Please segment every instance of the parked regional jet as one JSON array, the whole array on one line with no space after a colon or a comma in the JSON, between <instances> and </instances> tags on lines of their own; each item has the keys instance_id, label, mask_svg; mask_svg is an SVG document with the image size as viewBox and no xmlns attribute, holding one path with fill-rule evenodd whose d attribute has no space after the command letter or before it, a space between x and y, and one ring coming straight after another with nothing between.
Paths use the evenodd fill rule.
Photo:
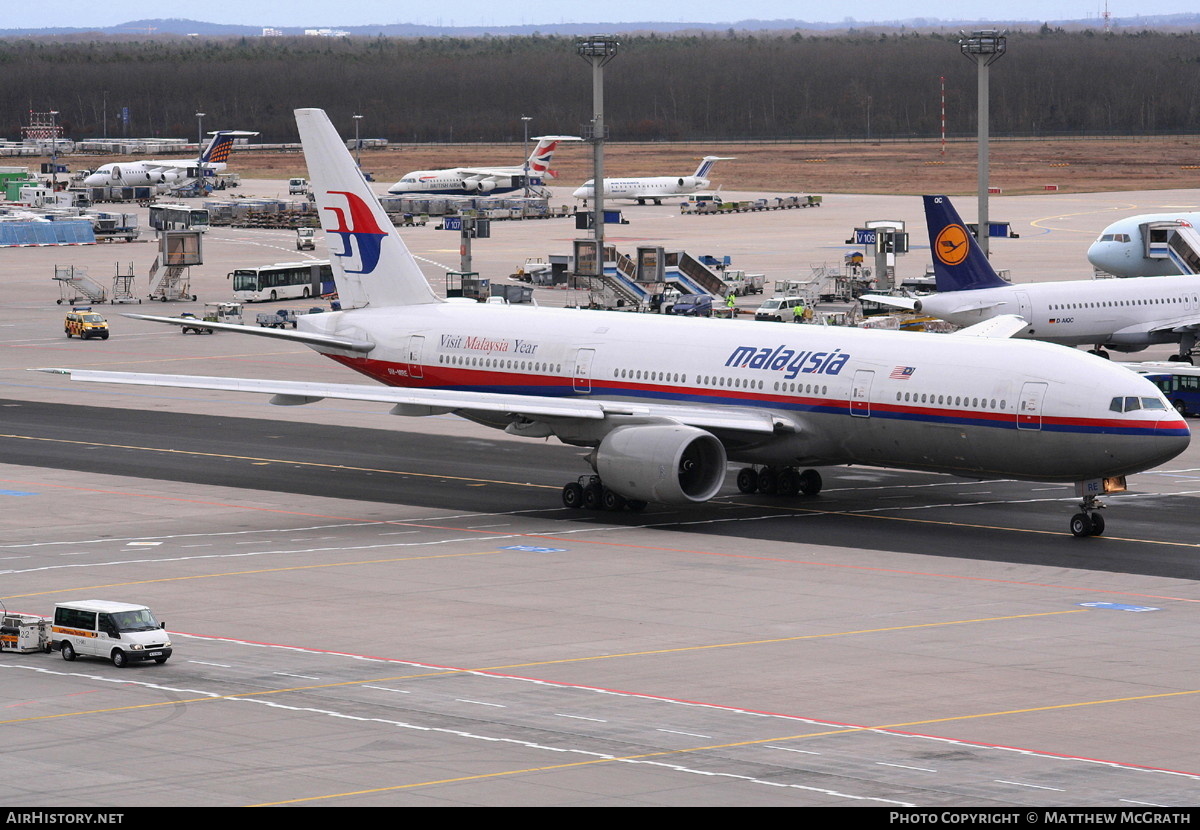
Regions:
<instances>
[{"instance_id":1,"label":"parked regional jet","mask_svg":"<svg viewBox=\"0 0 1200 830\"><path fill-rule=\"evenodd\" d=\"M636 201L640 205L651 199L657 206L666 198L686 196L709 188L710 184L708 176L716 161L734 160L730 157L705 156L692 176L682 177L669 176L632 178L604 178L603 183L603 194L605 199L623 199ZM594 198L594 180L590 179L572 193L575 198L589 200Z\"/></svg>"},{"instance_id":2,"label":"parked regional jet","mask_svg":"<svg viewBox=\"0 0 1200 830\"><path fill-rule=\"evenodd\" d=\"M538 143L525 166L497 167L459 167L436 170L414 171L406 174L388 189L389 194L471 195L509 193L523 188L522 178L528 175L528 184L534 187L544 185L547 179L556 178L556 172L549 167L554 152L561 141L582 141L579 136L537 136Z\"/></svg>"},{"instance_id":3,"label":"parked regional jet","mask_svg":"<svg viewBox=\"0 0 1200 830\"><path fill-rule=\"evenodd\" d=\"M1106 227L1098 238L1088 249L1088 259L1096 268L1119 277L1127 277L1200 274L1200 212L1167 214L1147 214L1124 218Z\"/></svg>"},{"instance_id":4,"label":"parked regional jet","mask_svg":"<svg viewBox=\"0 0 1200 830\"><path fill-rule=\"evenodd\" d=\"M566 507L644 508L649 501L681 505L708 501L721 491L730 460L745 464L736 477L742 492L815 494L822 486L817 466L857 464L943 472L971 478L994 477L1078 483L1082 500L1070 526L1077 536L1096 535L1105 529L1097 495L1121 487L1123 476L1161 464L1183 451L1191 437L1187 425L1149 380L1090 355L1048 344L966 334L934 335L816 326L771 326L750 322L441 301L433 291L322 110L302 109L295 113L344 311L300 316L296 331L138 315L142 319L295 340L384 385L360 385L55 369L74 380L263 393L278 405L310 404L325 398L375 401L391 405L393 414L415 416L449 413L520 436L550 438L590 449L589 461L597 475L565 484L561 496ZM1006 329L1005 321L990 321L984 328Z\"/></svg>"},{"instance_id":5,"label":"parked regional jet","mask_svg":"<svg viewBox=\"0 0 1200 830\"><path fill-rule=\"evenodd\" d=\"M224 170L235 138L259 135L257 132L237 131L215 131L207 148L199 159L145 160L124 163L116 162L103 165L83 180L86 186L128 186L165 183L170 184L198 177L198 172L201 167L207 176Z\"/></svg>"},{"instance_id":6,"label":"parked regional jet","mask_svg":"<svg viewBox=\"0 0 1200 830\"><path fill-rule=\"evenodd\" d=\"M919 298L865 295L866 299L909 309L967 327L1003 315L1017 315L1027 323L1015 336L1072 346L1087 345L1098 356L1109 357L1105 349L1123 352L1138 352L1155 343L1179 343L1179 354L1171 359L1190 363L1200 329L1200 277L1192 276L1060 281L1014 285L999 278L946 196L924 196L925 208L935 271L937 294Z\"/></svg>"}]
</instances>

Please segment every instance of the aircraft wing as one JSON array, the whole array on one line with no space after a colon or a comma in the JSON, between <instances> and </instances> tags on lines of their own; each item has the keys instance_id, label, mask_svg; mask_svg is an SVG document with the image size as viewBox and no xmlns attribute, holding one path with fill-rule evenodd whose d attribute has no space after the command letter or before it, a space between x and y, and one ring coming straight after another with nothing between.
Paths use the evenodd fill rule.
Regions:
<instances>
[{"instance_id":1,"label":"aircraft wing","mask_svg":"<svg viewBox=\"0 0 1200 830\"><path fill-rule=\"evenodd\" d=\"M293 331L266 327L214 322L210 322L194 318L166 317L127 313L122 315L129 318L169 324L183 327L212 329L297 342L312 346L321 346L365 353L370 351L376 346L373 342L365 339L361 340L331 335Z\"/></svg>"},{"instance_id":2,"label":"aircraft wing","mask_svg":"<svg viewBox=\"0 0 1200 830\"><path fill-rule=\"evenodd\" d=\"M707 408L682 405L613 401L589 398L514 395L450 390L404 388L373 385L341 384L86 370L59 368L42 368L33 371L67 375L74 381L256 393L273 396L271 402L278 405L298 405L316 402L325 398L368 401L392 404L394 414L426 415L460 411L510 414L535 419L555 418L596 420L619 416L667 420L701 428L770 434L779 430L796 429L795 423L767 411L732 407Z\"/></svg>"},{"instance_id":3,"label":"aircraft wing","mask_svg":"<svg viewBox=\"0 0 1200 830\"><path fill-rule=\"evenodd\" d=\"M962 335L989 338L1007 339L1013 336L1028 326L1028 321L1016 315L1000 315L959 330L955 334Z\"/></svg>"},{"instance_id":4,"label":"aircraft wing","mask_svg":"<svg viewBox=\"0 0 1200 830\"><path fill-rule=\"evenodd\" d=\"M859 297L860 300L866 300L875 302L886 305L912 310L915 308L916 298L912 298L887 295L878 295L866 294Z\"/></svg>"}]
</instances>

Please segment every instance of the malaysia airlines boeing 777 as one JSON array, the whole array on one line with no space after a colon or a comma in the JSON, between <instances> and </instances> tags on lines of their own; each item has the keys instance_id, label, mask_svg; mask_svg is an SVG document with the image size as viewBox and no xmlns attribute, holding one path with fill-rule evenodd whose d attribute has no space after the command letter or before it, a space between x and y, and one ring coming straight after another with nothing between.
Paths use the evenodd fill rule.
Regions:
<instances>
[{"instance_id":1,"label":"malaysia airlines boeing 777","mask_svg":"<svg viewBox=\"0 0 1200 830\"><path fill-rule=\"evenodd\" d=\"M1200 276L1058 281L1014 285L999 278L946 196L925 196L925 207L937 287L935 294L914 299L867 294L865 298L940 318L967 327L1001 315L1015 315L1026 321L1015 336L1071 346L1086 345L1096 354L1107 358L1106 348L1122 352L1138 352L1153 344L1179 343L1179 353L1171 359L1189 363L1200 331Z\"/></svg>"},{"instance_id":2,"label":"malaysia airlines boeing 777","mask_svg":"<svg viewBox=\"0 0 1200 830\"><path fill-rule=\"evenodd\" d=\"M295 113L344 311L301 316L295 331L188 320L185 324L298 341L384 385L335 384L54 369L77 380L271 394L272 404L308 404L328 397L389 403L393 414L414 416L449 413L520 436L551 437L587 449L596 477L564 486L563 501L569 507L643 508L648 501L683 505L708 501L722 490L729 460L742 463L737 481L743 492L816 493L821 487L818 466L859 464L949 473L972 478L995 477L1078 483L1082 501L1070 524L1076 536L1096 535L1105 528L1097 497L1125 476L1164 463L1188 446L1189 428L1150 381L1095 357L1049 344L967 334L939 335L672 317L658 315L441 301L434 293L322 110L304 109ZM178 318L142 317L179 326ZM984 327L1004 332L1004 320Z\"/></svg>"},{"instance_id":3,"label":"malaysia airlines boeing 777","mask_svg":"<svg viewBox=\"0 0 1200 830\"><path fill-rule=\"evenodd\" d=\"M83 180L86 186L130 186L152 184L174 184L199 175L201 171L206 175L224 171L236 137L257 136L258 132L236 131L217 131L199 159L154 160L150 159L123 163L115 162L103 165Z\"/></svg>"}]
</instances>

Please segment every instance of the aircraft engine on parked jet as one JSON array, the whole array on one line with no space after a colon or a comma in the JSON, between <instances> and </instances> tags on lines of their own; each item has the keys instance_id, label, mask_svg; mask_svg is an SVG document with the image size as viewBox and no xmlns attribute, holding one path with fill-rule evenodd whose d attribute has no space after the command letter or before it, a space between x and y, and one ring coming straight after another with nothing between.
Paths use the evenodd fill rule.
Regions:
<instances>
[{"instance_id":1,"label":"aircraft engine on parked jet","mask_svg":"<svg viewBox=\"0 0 1200 830\"><path fill-rule=\"evenodd\" d=\"M678 186L681 188L692 188L700 186L700 180L692 176L680 177L677 181Z\"/></svg>"},{"instance_id":2,"label":"aircraft engine on parked jet","mask_svg":"<svg viewBox=\"0 0 1200 830\"><path fill-rule=\"evenodd\" d=\"M593 465L606 486L627 498L669 504L684 504L708 501L718 493L725 479L727 459L724 447L714 435L701 429L677 424L650 424L619 427L606 435L593 455Z\"/></svg>"}]
</instances>

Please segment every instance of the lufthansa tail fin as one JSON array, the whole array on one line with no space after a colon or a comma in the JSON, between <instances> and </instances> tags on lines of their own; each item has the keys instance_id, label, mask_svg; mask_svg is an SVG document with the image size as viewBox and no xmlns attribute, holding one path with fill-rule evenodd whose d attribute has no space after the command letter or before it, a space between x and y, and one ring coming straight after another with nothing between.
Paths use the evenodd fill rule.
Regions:
<instances>
[{"instance_id":1,"label":"lufthansa tail fin","mask_svg":"<svg viewBox=\"0 0 1200 830\"><path fill-rule=\"evenodd\" d=\"M230 155L235 137L242 137L257 136L258 132L227 130L214 132L213 137L201 157L201 162L205 164L215 164L227 162Z\"/></svg>"},{"instance_id":2,"label":"lufthansa tail fin","mask_svg":"<svg viewBox=\"0 0 1200 830\"><path fill-rule=\"evenodd\" d=\"M702 160L692 178L707 178L716 161L734 160L734 157L727 157L706 156Z\"/></svg>"},{"instance_id":3,"label":"lufthansa tail fin","mask_svg":"<svg viewBox=\"0 0 1200 830\"><path fill-rule=\"evenodd\" d=\"M297 109L295 115L321 223L329 246L334 277L343 309L399 306L441 302L434 294L416 262L389 219L324 111L319 109Z\"/></svg>"},{"instance_id":4,"label":"lufthansa tail fin","mask_svg":"<svg viewBox=\"0 0 1200 830\"><path fill-rule=\"evenodd\" d=\"M923 197L935 275L936 287L938 293L998 287L1006 287L1011 285L999 277L982 251L975 238L968 230L947 196L941 195L931 196L927 195Z\"/></svg>"}]
</instances>

